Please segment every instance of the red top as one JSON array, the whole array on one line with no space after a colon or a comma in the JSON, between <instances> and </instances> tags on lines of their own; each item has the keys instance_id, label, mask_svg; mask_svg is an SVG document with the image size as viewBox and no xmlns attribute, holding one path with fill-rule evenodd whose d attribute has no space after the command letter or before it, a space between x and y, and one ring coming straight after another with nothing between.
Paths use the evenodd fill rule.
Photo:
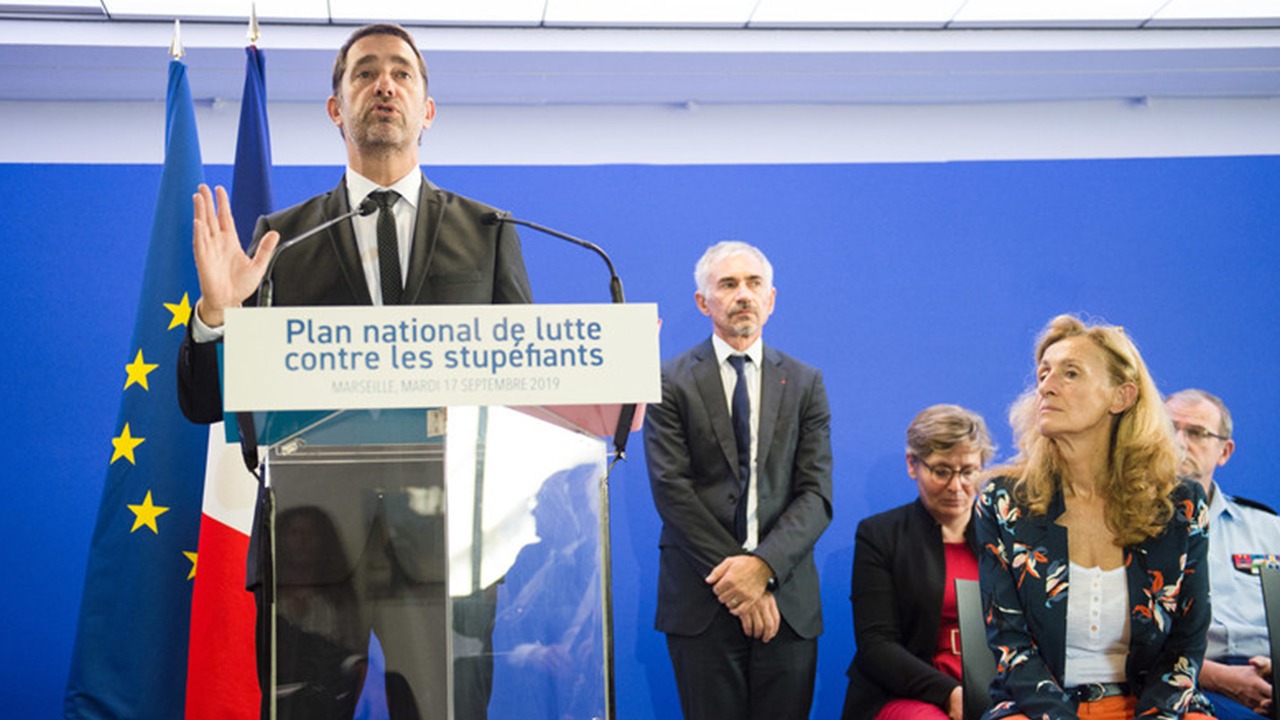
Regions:
<instances>
[{"instance_id":1,"label":"red top","mask_svg":"<svg viewBox=\"0 0 1280 720\"><path fill-rule=\"evenodd\" d=\"M955 579L978 580L978 565L976 557L965 542L944 543L946 575L938 639L933 664L938 669L956 680L960 680L962 664L960 654L960 644L955 587Z\"/></svg>"}]
</instances>

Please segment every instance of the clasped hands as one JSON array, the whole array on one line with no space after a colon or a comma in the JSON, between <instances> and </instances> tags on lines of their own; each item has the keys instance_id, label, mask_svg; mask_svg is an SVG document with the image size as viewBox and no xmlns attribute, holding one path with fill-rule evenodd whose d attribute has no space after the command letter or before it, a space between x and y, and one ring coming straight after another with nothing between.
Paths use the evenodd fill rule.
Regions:
<instances>
[{"instance_id":1,"label":"clasped hands","mask_svg":"<svg viewBox=\"0 0 1280 720\"><path fill-rule=\"evenodd\" d=\"M767 643L775 637L780 627L780 616L773 593L766 590L768 581L773 575L773 571L766 562L754 555L735 555L727 558L717 565L705 579L717 597L741 623L745 635Z\"/></svg>"},{"instance_id":2,"label":"clasped hands","mask_svg":"<svg viewBox=\"0 0 1280 720\"><path fill-rule=\"evenodd\" d=\"M1220 682L1226 681L1222 692L1257 713L1270 714L1272 702L1270 682L1274 682L1270 660L1267 656L1251 657L1247 665L1235 665L1227 666L1220 672L1226 678L1220 678Z\"/></svg>"}]
</instances>

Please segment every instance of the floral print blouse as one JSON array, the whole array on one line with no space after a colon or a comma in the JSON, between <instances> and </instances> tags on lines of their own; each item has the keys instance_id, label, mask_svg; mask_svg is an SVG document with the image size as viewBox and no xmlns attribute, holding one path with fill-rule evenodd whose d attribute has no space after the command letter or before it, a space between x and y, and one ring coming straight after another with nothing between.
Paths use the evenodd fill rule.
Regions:
<instances>
[{"instance_id":1,"label":"floral print blouse","mask_svg":"<svg viewBox=\"0 0 1280 720\"><path fill-rule=\"evenodd\" d=\"M1037 516L1014 501L1011 478L999 477L987 484L977 499L975 519L979 547L980 583L989 644L997 660L997 675L991 686L992 703L983 720L1023 713L1032 719L1077 718L1077 702L1061 685L1065 664L1067 595L1070 590L1067 529L1055 522L1066 508L1060 492L1055 496L1046 515ZM1211 712L1211 706L1196 688L1211 616L1207 562L1207 500L1201 485L1184 480L1173 490L1174 515L1162 535L1123 549L1129 597L1130 649L1125 670L1131 693L1138 697L1135 717L1174 720L1189 711Z\"/></svg>"}]
</instances>

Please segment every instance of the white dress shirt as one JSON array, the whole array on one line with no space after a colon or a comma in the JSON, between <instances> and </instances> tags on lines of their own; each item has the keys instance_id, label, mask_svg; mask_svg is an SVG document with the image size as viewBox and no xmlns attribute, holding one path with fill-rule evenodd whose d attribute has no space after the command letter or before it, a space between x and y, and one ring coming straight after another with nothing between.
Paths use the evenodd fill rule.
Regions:
<instances>
[{"instance_id":1,"label":"white dress shirt","mask_svg":"<svg viewBox=\"0 0 1280 720\"><path fill-rule=\"evenodd\" d=\"M727 359L732 355L744 354L750 360L744 364L744 379L748 383L747 387L750 406L750 474L747 491L747 520L746 537L742 547L749 552L758 545L758 496L757 481L758 433L760 408L761 374L763 349L762 340L758 338L745 352L740 353L717 335L713 335L712 339L715 350L730 416L732 416L732 399L737 381L737 372Z\"/></svg>"},{"instance_id":2,"label":"white dress shirt","mask_svg":"<svg viewBox=\"0 0 1280 720\"><path fill-rule=\"evenodd\" d=\"M391 207L395 217L400 258L401 284L405 284L409 267L409 260L417 216L417 204L422 183L422 172L416 169L389 187L379 186L348 167L346 179L349 206L354 209L371 193L380 190L391 190L400 195L400 199ZM355 216L352 220L357 246L372 300L374 305L383 305L381 293L381 274L378 257L376 226L380 210L365 216Z\"/></svg>"}]
</instances>

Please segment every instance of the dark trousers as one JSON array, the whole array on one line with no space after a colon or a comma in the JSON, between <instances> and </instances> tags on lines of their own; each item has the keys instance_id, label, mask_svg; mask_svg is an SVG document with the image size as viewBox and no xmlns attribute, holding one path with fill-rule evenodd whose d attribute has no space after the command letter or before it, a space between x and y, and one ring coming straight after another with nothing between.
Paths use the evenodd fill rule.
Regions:
<instances>
[{"instance_id":1,"label":"dark trousers","mask_svg":"<svg viewBox=\"0 0 1280 720\"><path fill-rule=\"evenodd\" d=\"M808 720L812 703L817 660L817 639L800 638L784 620L777 636L767 643L746 636L738 619L722 607L709 628L698 636L667 635L667 643L674 670L683 715L686 720Z\"/></svg>"}]
</instances>

